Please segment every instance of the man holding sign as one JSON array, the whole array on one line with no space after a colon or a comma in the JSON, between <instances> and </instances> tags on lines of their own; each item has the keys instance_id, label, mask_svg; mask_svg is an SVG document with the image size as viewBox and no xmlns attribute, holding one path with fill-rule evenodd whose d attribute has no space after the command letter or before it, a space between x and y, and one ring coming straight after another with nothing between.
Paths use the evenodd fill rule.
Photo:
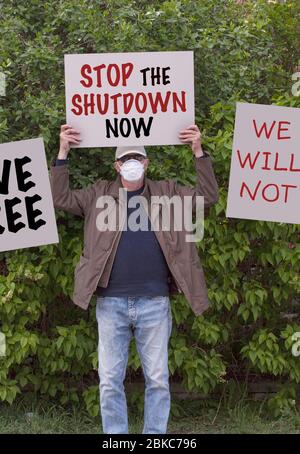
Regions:
<instances>
[{"instance_id":1,"label":"man holding sign","mask_svg":"<svg viewBox=\"0 0 300 454\"><path fill-rule=\"evenodd\" d=\"M185 295L195 315L201 315L208 307L208 298L204 275L193 235L189 235L185 219L182 227L183 212L203 219L198 210L200 198L203 207L208 208L218 200L218 188L209 154L202 151L200 131L194 123L194 81L192 52L131 53L65 55L65 64L67 124L61 127L59 154L51 169L52 192L55 206L85 218L84 250L75 269L74 303L86 310L93 294L98 295L96 312L99 335L99 369L101 414L104 433L128 433L127 409L123 383L125 378L129 343L134 334L146 381L143 433L166 433L170 407L168 360L168 343L172 327L170 296L173 292ZM183 144L191 144L198 180L195 188L180 185L174 180L153 181L146 177L149 160L144 145ZM117 173L116 181L99 180L88 188L77 190L70 190L67 160L70 147L95 147L116 146L114 167Z\"/></svg>"},{"instance_id":2,"label":"man holding sign","mask_svg":"<svg viewBox=\"0 0 300 454\"><path fill-rule=\"evenodd\" d=\"M174 229L153 231L148 216L141 216L146 223L146 228L121 230L121 215L117 216L117 205L124 206L120 192L126 192L127 198L123 212L128 220L133 211L129 201L135 196L142 196L149 202L155 195L171 198L175 195L182 199L190 196L193 202L191 210L195 210L196 196L204 196L204 208L209 207L218 201L218 188L209 154L202 151L200 131L195 124L179 132L180 143L190 144L193 151L197 176L196 188L180 185L173 180L153 181L145 176L149 161L145 148L141 146L117 147L114 166L118 175L115 181L99 180L88 188L73 190L69 189L69 175L67 161L70 145L80 144L81 136L78 130L68 125L61 127L59 155L51 168L51 178L54 206L85 218L84 252L75 270L75 285L73 302L86 310L93 294L97 293L97 306L96 311L99 330L99 369L101 414L104 433L128 433L127 409L123 383L125 377L130 339L134 334L146 381L144 420L143 433L166 433L170 407L170 397L168 377L168 343L171 332L172 320L169 294L184 293L195 315L201 315L208 307L208 297L202 268L195 243L186 241L184 228L178 231ZM99 220L104 210L107 216L118 219L116 228L102 229ZM112 198L114 204L106 209L105 202L109 205Z\"/></svg>"}]
</instances>

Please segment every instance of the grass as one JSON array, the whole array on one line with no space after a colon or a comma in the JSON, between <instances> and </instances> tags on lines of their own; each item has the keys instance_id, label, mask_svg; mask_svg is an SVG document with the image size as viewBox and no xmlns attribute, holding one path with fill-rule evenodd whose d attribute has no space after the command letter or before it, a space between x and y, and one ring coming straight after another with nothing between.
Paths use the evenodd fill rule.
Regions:
<instances>
[{"instance_id":1,"label":"grass","mask_svg":"<svg viewBox=\"0 0 300 454\"><path fill-rule=\"evenodd\" d=\"M234 433L261 434L276 433L281 434L286 433L300 434L300 415L296 413L290 413L275 419L264 413L262 403L243 400L229 406L224 402L221 406L218 402L209 399L203 400L172 402L172 413L169 420L168 434L215 434ZM6 404L0 404L0 434L102 434L100 417L94 418L88 415L86 411L79 407L66 409L54 404L44 403L32 404L25 398L10 406ZM143 424L142 411L133 410L129 406L129 433L141 433Z\"/></svg>"}]
</instances>

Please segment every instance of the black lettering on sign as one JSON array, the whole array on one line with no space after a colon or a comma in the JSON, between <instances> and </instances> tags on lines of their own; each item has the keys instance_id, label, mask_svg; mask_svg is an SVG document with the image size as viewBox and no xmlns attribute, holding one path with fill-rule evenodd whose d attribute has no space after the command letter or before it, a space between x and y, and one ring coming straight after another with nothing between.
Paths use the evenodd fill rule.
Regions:
<instances>
[{"instance_id":1,"label":"black lettering on sign","mask_svg":"<svg viewBox=\"0 0 300 454\"><path fill-rule=\"evenodd\" d=\"M9 232L16 233L27 226L21 220L16 221L23 216L17 209L16 205L19 205L23 201L17 196L10 199L8 198L4 199L4 210L0 207L0 215L1 211L5 214L7 222L7 228ZM18 189L22 192L27 192L37 184L28 179L33 176L31 172L23 169L24 166L32 161L27 155L23 157L14 159L14 163ZM24 200L26 209L28 228L32 230L37 230L47 222L43 219L35 219L42 214L42 211L38 209L34 209L33 205L37 202L42 200L41 196L37 194L30 196L25 196ZM0 181L0 195L9 195L9 183L11 171L11 165L12 161L5 159L3 162L2 175ZM0 234L4 234L5 228L0 223Z\"/></svg>"},{"instance_id":2,"label":"black lettering on sign","mask_svg":"<svg viewBox=\"0 0 300 454\"><path fill-rule=\"evenodd\" d=\"M3 163L2 175L0 183L0 194L7 195L8 193L9 178L11 165L11 161L9 160L4 160Z\"/></svg>"},{"instance_id":3,"label":"black lettering on sign","mask_svg":"<svg viewBox=\"0 0 300 454\"><path fill-rule=\"evenodd\" d=\"M18 185L19 190L23 192L27 192L30 188L36 186L34 182L30 181L26 183L25 184L25 179L33 175L31 173L27 171L23 171L23 165L27 164L27 163L31 162L31 159L27 156L24 157L19 159L17 158L15 159L15 163L16 173Z\"/></svg>"},{"instance_id":4,"label":"black lettering on sign","mask_svg":"<svg viewBox=\"0 0 300 454\"><path fill-rule=\"evenodd\" d=\"M20 203L21 203L21 199L17 198L19 197L14 197L12 200L6 199L4 203L5 203L6 212L8 229L11 232L16 233L21 229L25 227L25 224L22 222L15 223L15 221L21 217L21 214L18 212L14 212L13 210L14 206Z\"/></svg>"},{"instance_id":5,"label":"black lettering on sign","mask_svg":"<svg viewBox=\"0 0 300 454\"><path fill-rule=\"evenodd\" d=\"M38 201L43 199L37 194L33 195L35 196L29 197L25 197L25 201L27 213L28 223L29 228L33 230L36 230L47 223L42 219L40 219L36 221L35 219L38 215L42 214L41 210L37 209L33 209L33 204Z\"/></svg>"},{"instance_id":6,"label":"black lettering on sign","mask_svg":"<svg viewBox=\"0 0 300 454\"><path fill-rule=\"evenodd\" d=\"M138 120L134 118L130 119L128 118L124 118L120 119L116 118L113 119L113 123L108 119L105 120L106 126L106 137L111 139L111 133L113 137L119 137L120 135L123 137L129 137L132 131L135 135L136 139L137 138L141 137L142 132L145 137L148 137L150 134L150 130L152 126L153 119L152 115L148 120L147 125L144 118L139 118Z\"/></svg>"}]
</instances>

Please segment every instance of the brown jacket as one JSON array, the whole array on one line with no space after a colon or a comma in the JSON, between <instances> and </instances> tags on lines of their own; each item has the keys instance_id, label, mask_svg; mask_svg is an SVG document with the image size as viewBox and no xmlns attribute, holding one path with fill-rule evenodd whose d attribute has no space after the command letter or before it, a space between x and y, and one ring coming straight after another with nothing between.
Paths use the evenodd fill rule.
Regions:
<instances>
[{"instance_id":1,"label":"brown jacket","mask_svg":"<svg viewBox=\"0 0 300 454\"><path fill-rule=\"evenodd\" d=\"M100 180L84 189L69 189L69 172L68 165L52 166L51 167L50 179L54 205L56 209L61 209L79 216L84 217L84 249L74 273L75 281L72 299L74 303L84 309L88 308L91 298L95 292L98 285L106 288L122 231L119 227L114 231L99 231L96 226L96 219L101 209L96 207L96 201L99 196L110 195L115 199L117 226L122 225L119 219L118 204L123 202L119 197L119 188L123 188L119 174L114 181ZM186 242L185 238L186 232L172 229L167 231L161 230L154 231L163 252L171 273L171 279L169 283L170 294L183 292L195 315L200 315L208 308L209 304L204 274L195 242ZM174 195L193 197L193 212L195 208L195 195L203 195L205 211L218 201L218 185L216 181L210 156L207 152L205 157L194 158L197 176L196 188L181 185L173 180L154 181L145 176L145 187L142 194L149 202L152 195L172 197Z\"/></svg>"}]
</instances>

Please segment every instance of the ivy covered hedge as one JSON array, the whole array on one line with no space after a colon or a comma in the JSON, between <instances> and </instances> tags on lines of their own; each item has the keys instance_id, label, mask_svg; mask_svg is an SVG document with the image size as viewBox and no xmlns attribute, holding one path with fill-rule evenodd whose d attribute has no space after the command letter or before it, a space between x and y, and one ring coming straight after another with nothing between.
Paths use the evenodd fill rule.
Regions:
<instances>
[{"instance_id":1,"label":"ivy covered hedge","mask_svg":"<svg viewBox=\"0 0 300 454\"><path fill-rule=\"evenodd\" d=\"M29 3L5 0L0 2L0 70L7 75L6 97L0 97L0 143L41 136L45 139L48 165L57 154L60 124L65 123L63 53L177 50L192 49L195 53L196 119L203 134L204 147L211 152L220 189L220 200L212 209L205 225L205 238L198 246L208 284L211 307L202 317L195 317L185 299L180 295L172 298L173 328L170 344L170 368L173 379L180 380L188 389L208 393L223 388L229 380L280 380L283 384L278 394L270 400L270 406L278 413L295 405L297 385L300 381L300 360L291 353L293 332L300 331L299 307L300 283L300 227L296 225L233 219L227 219L225 213L236 100L241 101L300 107L300 98L291 96L292 74L299 63L300 10L297 0L278 4L261 1L238 4L234 1L206 0L135 1L33 0ZM70 299L73 288L73 272L82 250L82 223L80 219L60 211L57 215L60 244L0 253L0 329L7 338L7 356L0 359L0 401L12 402L19 394L34 392L39 396L54 397L63 404L84 399L90 414L98 414L97 339L94 298L90 310L86 312L74 306ZM190 148L184 146L151 148L149 177L154 179L175 178L182 184L194 184L195 174ZM84 187L99 178L114 178L112 149L80 149L69 154L73 188ZM138 357L133 342L130 347L129 374L133 378L142 374Z\"/></svg>"}]
</instances>

